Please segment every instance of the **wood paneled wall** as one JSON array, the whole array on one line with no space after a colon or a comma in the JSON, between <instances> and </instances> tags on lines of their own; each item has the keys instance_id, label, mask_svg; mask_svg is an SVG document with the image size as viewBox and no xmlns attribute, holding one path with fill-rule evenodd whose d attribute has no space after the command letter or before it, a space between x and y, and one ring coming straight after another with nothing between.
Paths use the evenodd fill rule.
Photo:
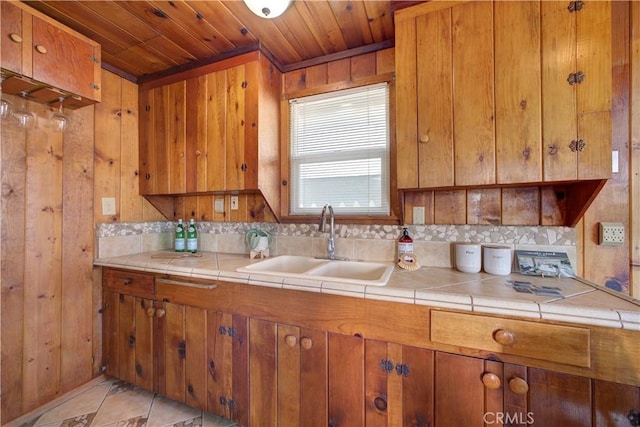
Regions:
<instances>
[{"instance_id":1,"label":"wood paneled wall","mask_svg":"<svg viewBox=\"0 0 640 427\"><path fill-rule=\"evenodd\" d=\"M139 195L138 156L138 86L111 73L103 71L102 102L95 106L95 166L94 199L95 208L94 217L95 223L119 222L161 221L165 219L148 201ZM116 202L116 215L102 215L102 198L114 198Z\"/></svg>"},{"instance_id":2,"label":"wood paneled wall","mask_svg":"<svg viewBox=\"0 0 640 427\"><path fill-rule=\"evenodd\" d=\"M2 232L1 271L1 313L2 335L1 358L2 424L84 383L95 376L96 368L94 361L100 361L99 345L94 336L94 325L99 320L94 310L95 291L93 285L92 265L94 252L93 185L94 176L93 157L93 133L94 123L93 106L67 113L71 116L71 126L64 135L51 129L48 119L51 112L46 106L29 102L27 106L37 117L36 128L25 130L8 120L3 121L1 132L1 170L2 192L1 227ZM13 97L14 105L19 105L18 99Z\"/></svg>"},{"instance_id":3,"label":"wood paneled wall","mask_svg":"<svg viewBox=\"0 0 640 427\"><path fill-rule=\"evenodd\" d=\"M612 5L613 22L612 29L612 61L613 65L612 74L613 95L612 100L612 125L613 131L612 140L613 150L619 152L619 172L614 174L601 191L576 228L579 238L578 253L581 257L582 264L581 275L596 283L622 289L626 292L630 292L630 245L627 238L623 246L598 246L598 230L600 222L618 222L624 224L626 231L630 229L632 213L630 209L630 115L630 8L634 2L614 1ZM634 293L635 297L640 297L639 293ZM631 236L627 231L626 236Z\"/></svg>"}]
</instances>

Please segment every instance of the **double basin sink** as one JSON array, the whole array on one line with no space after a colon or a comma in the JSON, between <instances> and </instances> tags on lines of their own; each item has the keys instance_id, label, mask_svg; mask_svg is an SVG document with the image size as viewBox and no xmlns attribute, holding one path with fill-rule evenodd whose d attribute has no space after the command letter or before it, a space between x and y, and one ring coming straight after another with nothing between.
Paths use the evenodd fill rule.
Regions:
<instances>
[{"instance_id":1,"label":"double basin sink","mask_svg":"<svg viewBox=\"0 0 640 427\"><path fill-rule=\"evenodd\" d=\"M283 255L237 268L238 272L279 276L340 282L366 285L385 286L394 270L394 264L388 263L341 260L335 260L293 255Z\"/></svg>"}]
</instances>

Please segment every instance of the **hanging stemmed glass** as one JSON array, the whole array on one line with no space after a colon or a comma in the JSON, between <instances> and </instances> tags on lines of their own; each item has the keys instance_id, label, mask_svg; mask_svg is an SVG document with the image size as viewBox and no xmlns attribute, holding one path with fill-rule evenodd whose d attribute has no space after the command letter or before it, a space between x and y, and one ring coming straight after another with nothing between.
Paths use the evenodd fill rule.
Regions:
<instances>
[{"instance_id":1,"label":"hanging stemmed glass","mask_svg":"<svg viewBox=\"0 0 640 427\"><path fill-rule=\"evenodd\" d=\"M26 99L27 91L23 91L21 94L21 105L18 109L14 110L12 115L18 122L21 127L26 129L32 127L35 121L35 117L31 112L27 110L26 105Z\"/></svg>"},{"instance_id":2,"label":"hanging stemmed glass","mask_svg":"<svg viewBox=\"0 0 640 427\"><path fill-rule=\"evenodd\" d=\"M69 117L63 113L63 108L62 104L63 104L64 97L59 97L59 107L58 111L52 113L50 117L50 121L53 127L57 131L63 132L67 129L69 122Z\"/></svg>"},{"instance_id":3,"label":"hanging stemmed glass","mask_svg":"<svg viewBox=\"0 0 640 427\"><path fill-rule=\"evenodd\" d=\"M4 119L11 117L12 109L12 102L2 96L2 92L1 85L5 78L4 76L0 76L0 116L3 120Z\"/></svg>"}]
</instances>

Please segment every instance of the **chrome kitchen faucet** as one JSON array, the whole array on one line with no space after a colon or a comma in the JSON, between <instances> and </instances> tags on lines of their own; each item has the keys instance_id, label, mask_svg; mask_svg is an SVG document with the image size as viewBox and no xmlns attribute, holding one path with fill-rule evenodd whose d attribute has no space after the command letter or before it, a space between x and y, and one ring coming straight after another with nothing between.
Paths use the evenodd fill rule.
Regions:
<instances>
[{"instance_id":1,"label":"chrome kitchen faucet","mask_svg":"<svg viewBox=\"0 0 640 427\"><path fill-rule=\"evenodd\" d=\"M328 208L329 213L330 223L329 238L327 246L328 258L331 259L336 259L335 252L335 245L334 222L334 212L332 206L329 204L325 204L322 210L320 222L319 227L319 232L325 232L326 224L326 212Z\"/></svg>"}]
</instances>

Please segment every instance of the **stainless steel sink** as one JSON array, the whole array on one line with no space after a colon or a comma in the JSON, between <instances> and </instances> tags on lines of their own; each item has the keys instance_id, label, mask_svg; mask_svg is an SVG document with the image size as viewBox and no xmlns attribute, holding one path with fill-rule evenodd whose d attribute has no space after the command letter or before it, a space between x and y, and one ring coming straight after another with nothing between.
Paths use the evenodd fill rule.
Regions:
<instances>
[{"instance_id":1,"label":"stainless steel sink","mask_svg":"<svg viewBox=\"0 0 640 427\"><path fill-rule=\"evenodd\" d=\"M388 281L394 269L394 264L388 263L320 259L311 257L288 255L283 255L238 268L236 271L240 272L304 278L328 281L352 283L367 285L384 286Z\"/></svg>"}]
</instances>

